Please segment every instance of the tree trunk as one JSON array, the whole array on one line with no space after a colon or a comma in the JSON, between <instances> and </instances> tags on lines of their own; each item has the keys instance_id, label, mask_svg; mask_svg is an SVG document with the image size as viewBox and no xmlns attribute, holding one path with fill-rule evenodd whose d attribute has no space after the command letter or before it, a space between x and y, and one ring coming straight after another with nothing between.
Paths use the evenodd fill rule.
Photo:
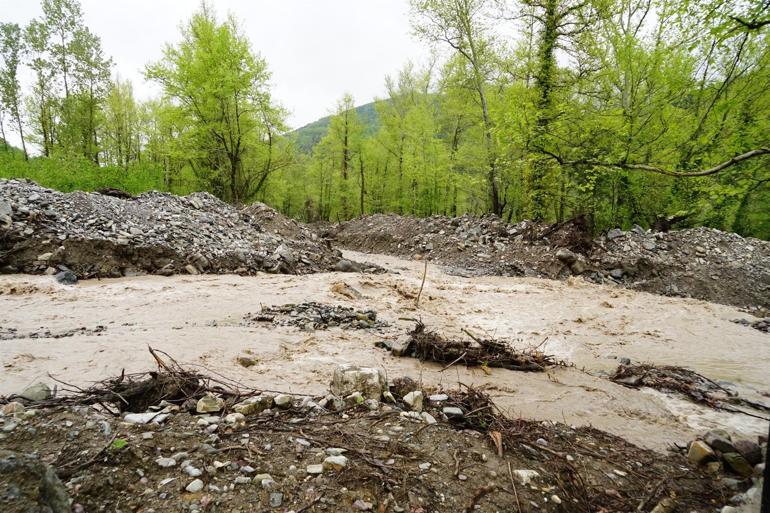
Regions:
<instances>
[{"instance_id":1,"label":"tree trunk","mask_svg":"<svg viewBox=\"0 0 770 513\"><path fill-rule=\"evenodd\" d=\"M360 152L359 155L360 177L360 215L363 216L365 212L364 211L365 186L365 176L363 156L363 152Z\"/></svg>"},{"instance_id":2,"label":"tree trunk","mask_svg":"<svg viewBox=\"0 0 770 513\"><path fill-rule=\"evenodd\" d=\"M19 115L18 108L16 113L16 119L19 133L21 141L22 148L25 161L29 160L28 154L24 137L22 124L20 115Z\"/></svg>"},{"instance_id":3,"label":"tree trunk","mask_svg":"<svg viewBox=\"0 0 770 513\"><path fill-rule=\"evenodd\" d=\"M0 120L0 136L3 140L4 145L4 149L7 153L8 152L10 148L6 138L3 120L1 118Z\"/></svg>"},{"instance_id":4,"label":"tree trunk","mask_svg":"<svg viewBox=\"0 0 770 513\"><path fill-rule=\"evenodd\" d=\"M536 82L539 93L537 108L537 116L534 139L536 148L541 150L544 145L550 120L552 100L553 79L556 64L554 52L558 35L558 17L557 8L558 0L545 0L544 25L539 49L540 57L539 68L536 75ZM545 219L546 207L546 186L545 181L549 164L547 160L541 158L535 161L530 176L530 183L529 214L532 219L538 221Z\"/></svg>"}]
</instances>

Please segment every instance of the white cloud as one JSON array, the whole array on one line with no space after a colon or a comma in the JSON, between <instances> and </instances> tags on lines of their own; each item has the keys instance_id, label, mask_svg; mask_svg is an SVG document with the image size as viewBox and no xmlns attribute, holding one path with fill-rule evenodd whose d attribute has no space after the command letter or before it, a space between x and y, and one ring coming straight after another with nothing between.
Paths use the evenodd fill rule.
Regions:
<instances>
[{"instance_id":1,"label":"white cloud","mask_svg":"<svg viewBox=\"0 0 770 513\"><path fill-rule=\"evenodd\" d=\"M429 54L428 47L411 36L407 0L216 0L211 3L222 18L231 12L238 18L254 49L267 59L271 72L275 98L291 112L289 124L297 127L328 114L344 92L352 93L358 105L384 95L384 76L394 74L409 60L424 62ZM200 6L195 0L81 0L87 26L101 37L106 54L113 58L116 72L132 81L137 95L145 98L158 94L157 86L144 82L142 71L145 64L160 58L163 44L178 40L180 25ZM23 24L43 13L38 1L0 0L1 19Z\"/></svg>"}]
</instances>

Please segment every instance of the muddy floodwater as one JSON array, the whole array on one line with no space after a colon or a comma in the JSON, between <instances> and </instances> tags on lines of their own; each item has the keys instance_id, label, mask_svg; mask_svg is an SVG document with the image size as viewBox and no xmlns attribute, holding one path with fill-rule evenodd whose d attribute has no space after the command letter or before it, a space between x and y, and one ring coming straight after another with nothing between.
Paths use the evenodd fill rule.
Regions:
<instances>
[{"instance_id":1,"label":"muddy floodwater","mask_svg":"<svg viewBox=\"0 0 770 513\"><path fill-rule=\"evenodd\" d=\"M647 448L663 450L673 442L685 442L715 426L746 436L766 433L766 423L748 416L715 411L657 391L627 389L601 377L601 371L614 371L621 356L635 361L685 366L716 380L728 381L745 397L766 402L770 387L770 337L762 332L733 323L732 319L752 317L732 307L589 284L579 279L562 282L525 278L486 277L473 279L448 275L430 264L418 311L414 306L424 263L383 256L348 253L349 258L376 263L392 271L385 275L329 273L302 276L261 274L257 276L150 276L84 281L73 287L60 285L47 276L8 275L0 277L0 395L13 393L38 380L52 382L48 375L79 386L119 374L153 369L154 362L147 350L148 345L173 355L180 363L229 376L251 387L297 393L324 394L335 365L344 362L383 367L391 377L408 375L428 385L456 387L458 383L486 385L498 404L511 415L601 428ZM538 345L575 366L550 369L547 373L525 373L499 369L468 369L458 364L441 373L442 365L395 357L374 345L378 340L398 337L412 328L419 317L429 328L448 336L465 337L463 330L510 340L517 347ZM245 314L259 312L261 305L276 305L311 301L377 310L378 318L391 326L380 330L341 330L306 331L293 327L241 323ZM341 282L358 291L362 296L356 300L339 294ZM237 363L238 356L251 356L257 363L247 369Z\"/></svg>"}]
</instances>

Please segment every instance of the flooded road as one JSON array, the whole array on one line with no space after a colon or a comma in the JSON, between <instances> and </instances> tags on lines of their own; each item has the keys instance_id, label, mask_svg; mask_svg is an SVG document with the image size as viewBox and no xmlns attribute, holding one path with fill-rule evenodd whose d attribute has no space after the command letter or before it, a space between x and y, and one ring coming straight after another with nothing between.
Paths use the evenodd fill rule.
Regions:
<instances>
[{"instance_id":1,"label":"flooded road","mask_svg":"<svg viewBox=\"0 0 770 513\"><path fill-rule=\"evenodd\" d=\"M528 278L485 277L465 278L448 275L430 264L418 311L414 305L425 264L386 256L348 253L348 257L380 264L394 273L379 275L331 273L302 276L273 275L243 276L151 276L85 281L74 287L59 286L51 277L18 275L0 276L0 394L10 394L37 380L51 382L48 373L65 382L81 385L125 372L137 372L155 368L147 345L166 351L181 363L220 373L257 388L290 392L323 394L336 364L345 362L381 367L392 377L408 375L428 385L456 387L458 383L487 385L500 406L514 416L595 426L646 447L663 451L670 443L686 441L707 429L721 427L746 436L766 433L766 423L750 417L714 411L659 392L627 389L595 374L615 369L621 356L635 361L685 366L716 380L733 382L744 397L768 401L762 394L770 393L770 338L765 334L730 321L747 315L731 307L678 298L670 298L572 280L561 282ZM379 339L394 339L413 327L415 318L445 335L465 338L463 330L510 340L517 348L542 344L545 350L575 365L538 374L492 369L488 373L456 365L441 373L442 366L406 358L396 358L374 345ZM304 331L293 327L247 326L240 322L247 313L257 313L262 305L274 305L310 301L373 309L391 326L380 331L350 330ZM358 300L338 294L340 282L362 293ZM247 370L235 361L246 354L258 362Z\"/></svg>"}]
</instances>

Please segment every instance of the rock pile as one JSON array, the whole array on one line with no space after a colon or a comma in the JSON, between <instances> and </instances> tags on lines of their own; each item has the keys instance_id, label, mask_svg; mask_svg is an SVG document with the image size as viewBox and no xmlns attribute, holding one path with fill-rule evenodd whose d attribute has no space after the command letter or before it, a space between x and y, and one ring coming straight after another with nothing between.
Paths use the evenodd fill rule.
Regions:
<instances>
[{"instance_id":1,"label":"rock pile","mask_svg":"<svg viewBox=\"0 0 770 513\"><path fill-rule=\"evenodd\" d=\"M294 239L266 232L248 211L241 212L206 193L197 193L184 197L154 191L132 198L122 198L96 193L59 193L22 180L1 180L0 185L0 269L5 272L47 273L51 274L72 272L81 277L114 277L136 273L153 273L167 275L177 273L252 273L258 271L277 273L305 273L332 270L342 256L311 234Z\"/></svg>"},{"instance_id":2,"label":"rock pile","mask_svg":"<svg viewBox=\"0 0 770 513\"><path fill-rule=\"evenodd\" d=\"M765 333L770 333L770 317L764 317L766 318L759 319L755 321L751 321L746 319L738 319L732 321L736 323L749 327L750 327Z\"/></svg>"},{"instance_id":3,"label":"rock pile","mask_svg":"<svg viewBox=\"0 0 770 513\"><path fill-rule=\"evenodd\" d=\"M365 329L387 327L387 323L377 320L377 313L373 310L357 310L351 307L324 304L315 302L305 302L305 303L274 306L264 308L257 314L246 314L242 324L247 325L253 325L263 323L271 323L278 326L293 326L308 330L323 330L332 327L340 327L344 329Z\"/></svg>"},{"instance_id":4,"label":"rock pile","mask_svg":"<svg viewBox=\"0 0 770 513\"><path fill-rule=\"evenodd\" d=\"M692 441L689 445L687 451L688 460L695 465L702 466L709 474L716 475L724 472L737 477L723 479L733 492L738 492L731 498L730 502L736 505L744 503L753 504L758 507L763 483L764 464L767 450L767 439L760 440L761 444L750 440L740 439L734 439L724 430L712 430L699 439ZM730 505L722 509L723 513L738 511Z\"/></svg>"},{"instance_id":5,"label":"rock pile","mask_svg":"<svg viewBox=\"0 0 770 513\"><path fill-rule=\"evenodd\" d=\"M764 308L770 307L770 243L708 228L698 228L654 233L637 228L628 232L611 230L597 240L589 259L592 265L609 272L610 278L632 288L667 295L692 297L744 307L758 306Z\"/></svg>"},{"instance_id":6,"label":"rock pile","mask_svg":"<svg viewBox=\"0 0 770 513\"><path fill-rule=\"evenodd\" d=\"M699 228L667 232L654 232L637 227L629 231L614 229L592 239L581 220L551 226L525 221L510 225L493 215L478 218L467 215L456 218L437 216L422 219L379 214L360 218L323 229L323 233L345 248L404 256L420 255L446 267L449 272L469 276L478 275L533 276L559 279L577 275L598 283L610 283L664 295L691 297L742 307L770 308L770 242L747 238L713 229Z\"/></svg>"}]
</instances>

